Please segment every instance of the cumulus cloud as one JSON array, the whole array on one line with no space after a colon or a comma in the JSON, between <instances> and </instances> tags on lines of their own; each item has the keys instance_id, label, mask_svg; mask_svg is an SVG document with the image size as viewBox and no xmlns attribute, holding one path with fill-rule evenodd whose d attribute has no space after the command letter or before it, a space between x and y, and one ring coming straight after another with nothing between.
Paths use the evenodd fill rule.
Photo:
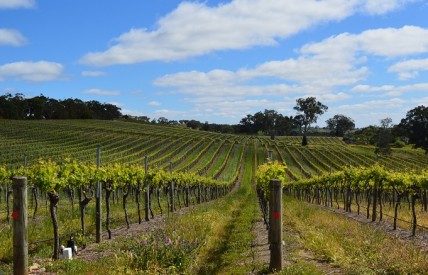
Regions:
<instances>
[{"instance_id":1,"label":"cumulus cloud","mask_svg":"<svg viewBox=\"0 0 428 275\"><path fill-rule=\"evenodd\" d=\"M336 52L338 57L343 57L343 55L351 55L358 52L390 58L410 55L414 55L428 52L428 29L416 26L404 26L400 28L386 28L367 30L359 34L353 34L345 33L331 37L320 42L306 45L302 48L301 53L306 54L326 55Z\"/></svg>"},{"instance_id":2,"label":"cumulus cloud","mask_svg":"<svg viewBox=\"0 0 428 275\"><path fill-rule=\"evenodd\" d=\"M113 91L105 90L94 88L93 89L89 89L82 92L85 94L99 95L104 96L117 96L121 94L119 91Z\"/></svg>"},{"instance_id":3,"label":"cumulus cloud","mask_svg":"<svg viewBox=\"0 0 428 275\"><path fill-rule=\"evenodd\" d=\"M406 103L406 100L399 98L391 98L393 99L381 100L372 100L361 103L355 104L343 105L335 109L341 110L344 110L357 112L367 110L380 110L400 108Z\"/></svg>"},{"instance_id":4,"label":"cumulus cloud","mask_svg":"<svg viewBox=\"0 0 428 275\"><path fill-rule=\"evenodd\" d=\"M101 71L82 71L81 75L85 77L97 77L105 75L105 72Z\"/></svg>"},{"instance_id":5,"label":"cumulus cloud","mask_svg":"<svg viewBox=\"0 0 428 275\"><path fill-rule=\"evenodd\" d=\"M375 55L389 57L395 57L419 54L428 52L428 29L416 26L404 26L401 28L386 28L382 29L368 30L357 36L355 38L361 49L361 50Z\"/></svg>"},{"instance_id":6,"label":"cumulus cloud","mask_svg":"<svg viewBox=\"0 0 428 275\"><path fill-rule=\"evenodd\" d=\"M192 96L185 100L204 110L209 109L223 113L229 113L241 112L245 109L238 106L236 110L226 109L228 102L247 102L257 102L257 100L279 101L290 100L294 102L295 98L300 97L315 96L323 102L332 103L350 99L355 95L374 95L378 97L396 98L404 93L428 91L428 83L418 83L400 86L390 85L374 86L359 84L370 76L370 61L374 58L390 64L391 60L428 52L428 30L414 26L404 26L400 28L388 28L367 30L358 34L344 33L329 37L321 41L307 44L296 50L297 57L284 60L268 61L253 67L239 69L235 71L217 69L205 72L197 71L180 72L162 76L154 81L154 85L173 89L173 93L179 93ZM426 68L426 60L413 61L397 63L388 70L392 71L405 71L422 70ZM391 106L391 101L383 101L388 104L384 107ZM353 108L362 108L363 106L353 105ZM381 52L380 48L386 49Z\"/></svg>"},{"instance_id":7,"label":"cumulus cloud","mask_svg":"<svg viewBox=\"0 0 428 275\"><path fill-rule=\"evenodd\" d=\"M17 62L5 64L0 66L0 79L13 78L20 80L31 82L40 82L56 80L61 78L62 76L63 65L59 63L44 61L33 62L29 61L28 62L23 61Z\"/></svg>"},{"instance_id":8,"label":"cumulus cloud","mask_svg":"<svg viewBox=\"0 0 428 275\"><path fill-rule=\"evenodd\" d=\"M148 103L148 105L153 106L159 106L162 104L160 102L156 101L152 101Z\"/></svg>"},{"instance_id":9,"label":"cumulus cloud","mask_svg":"<svg viewBox=\"0 0 428 275\"><path fill-rule=\"evenodd\" d=\"M223 70L213 70L206 73L197 71L183 72L172 74L166 75L157 79L154 81L155 85L162 86L190 86L194 85L199 86L205 86L224 85L228 83L233 83L238 80L235 73L231 71Z\"/></svg>"},{"instance_id":10,"label":"cumulus cloud","mask_svg":"<svg viewBox=\"0 0 428 275\"><path fill-rule=\"evenodd\" d=\"M0 45L23 46L27 41L27 39L19 32L15 30L11 29L1 29L0 27Z\"/></svg>"},{"instance_id":11,"label":"cumulus cloud","mask_svg":"<svg viewBox=\"0 0 428 275\"><path fill-rule=\"evenodd\" d=\"M302 46L298 51L299 57L284 60L270 61L261 64L253 68L246 68L235 71L219 70L214 70L207 72L192 71L188 72L180 72L163 76L154 81L155 85L165 87L176 87L181 92L202 96L211 95L255 95L275 93L283 94L298 93L304 90L313 94L320 94L332 91L335 87L355 84L367 77L369 70L364 64L370 56L378 56L390 58L428 52L428 29L412 26L405 26L401 28L391 28L367 30L359 34L353 34L345 33L330 37L316 43L312 43ZM258 79L264 77L272 77L283 81L283 84L274 84L267 86L261 86L253 85L249 87L243 84L250 80ZM419 69L426 68L427 59L421 61L396 65L396 68L415 68ZM364 86L356 86L355 91L364 92Z\"/></svg>"},{"instance_id":12,"label":"cumulus cloud","mask_svg":"<svg viewBox=\"0 0 428 275\"><path fill-rule=\"evenodd\" d=\"M399 79L404 80L414 78L418 76L420 71L428 71L428 58L426 59L413 59L400 62L397 63L389 67L388 72L397 73L399 78Z\"/></svg>"},{"instance_id":13,"label":"cumulus cloud","mask_svg":"<svg viewBox=\"0 0 428 275\"><path fill-rule=\"evenodd\" d=\"M25 8L30 8L35 6L35 1L33 0L0 0L0 9L6 9Z\"/></svg>"},{"instance_id":14,"label":"cumulus cloud","mask_svg":"<svg viewBox=\"0 0 428 275\"><path fill-rule=\"evenodd\" d=\"M125 109L121 109L121 113L125 115L138 116L145 116L147 115L143 112L135 110Z\"/></svg>"},{"instance_id":15,"label":"cumulus cloud","mask_svg":"<svg viewBox=\"0 0 428 275\"><path fill-rule=\"evenodd\" d=\"M358 85L352 88L351 90L352 92L375 93L383 93L384 96L398 96L404 93L417 92L428 92L428 83L414 83L416 84L406 85L401 85L397 86L391 85L376 86L364 85Z\"/></svg>"},{"instance_id":16,"label":"cumulus cloud","mask_svg":"<svg viewBox=\"0 0 428 275\"><path fill-rule=\"evenodd\" d=\"M360 11L371 13L382 14L398 8L410 1L400 0L326 0L322 1L310 0L237 0L213 7L200 3L183 2L173 11L158 21L155 29L134 28L114 39L114 45L104 51L92 52L87 54L81 58L80 63L97 66L106 66L116 64L128 64L155 60L168 61L178 60L210 53L215 51L244 49L255 46L276 45L279 39L284 39L301 31L318 24L330 21L339 21Z\"/></svg>"},{"instance_id":17,"label":"cumulus cloud","mask_svg":"<svg viewBox=\"0 0 428 275\"><path fill-rule=\"evenodd\" d=\"M368 0L363 2L361 6L362 6L363 11L367 12L367 13L375 15L384 14L388 12L392 11L408 3L414 2L418 0Z\"/></svg>"},{"instance_id":18,"label":"cumulus cloud","mask_svg":"<svg viewBox=\"0 0 428 275\"><path fill-rule=\"evenodd\" d=\"M377 86L363 85L356 85L350 90L353 92L360 92L364 93L375 92L388 92L396 88L394 87L396 86L390 85Z\"/></svg>"}]
</instances>

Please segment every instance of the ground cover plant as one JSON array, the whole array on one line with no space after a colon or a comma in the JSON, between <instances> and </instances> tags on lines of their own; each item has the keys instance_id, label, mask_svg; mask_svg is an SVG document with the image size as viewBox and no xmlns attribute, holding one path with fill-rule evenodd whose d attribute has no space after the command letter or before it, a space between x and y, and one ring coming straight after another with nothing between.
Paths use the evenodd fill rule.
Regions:
<instances>
[{"instance_id":1,"label":"ground cover plant","mask_svg":"<svg viewBox=\"0 0 428 275\"><path fill-rule=\"evenodd\" d=\"M258 235L267 233L265 227L256 227L258 219L266 210L259 210L255 175L258 165L274 160L278 163L285 188L285 209L284 240L291 250L284 273L301 274L328 273L335 270L344 273L366 272L371 273L423 273L425 260L416 240L424 235L423 227L428 227L426 207L426 171L428 161L423 151L406 148L393 148L391 156L377 156L374 147L344 144L339 138L308 137L309 145L302 147L300 137L278 137L273 140L267 137L229 135L193 130L180 127L106 121L14 121L0 120L0 242L0 270L11 272L12 247L11 232L11 175L29 172L40 164L40 157L54 171L56 182L51 190L49 182L28 180L30 262L40 264L49 271L68 274L105 273L112 269L119 273L157 272L172 273L237 273L268 272L266 262L260 261L255 248ZM394 219L389 217L398 216L396 227L409 231L409 239L416 216L415 243L405 242L380 234L383 230L368 231L362 227L347 225L343 214L329 213L330 224L338 223L336 228L306 224L306 220L328 215L313 209L329 207L354 213L358 211L358 203L363 218L369 208L370 220L376 212L374 224L389 219L391 227ZM62 245L73 234L78 245L98 256L86 259L82 250L81 258L75 261L49 261L54 253L52 240L54 231L50 217L49 194L53 190L60 199L54 207L57 216L59 240ZM95 184L102 181L102 208L103 240L113 239L95 245ZM371 234L376 236L358 252L350 244L363 240L359 234ZM400 265L398 256L407 254L416 258L410 265ZM101 144L101 167L96 173L96 149ZM379 167L380 171L365 179L362 174L370 168ZM389 256L377 255L393 248L397 249ZM351 177L349 172L353 169L360 171ZM150 200L146 206L144 199L148 192Z\"/></svg>"}]
</instances>

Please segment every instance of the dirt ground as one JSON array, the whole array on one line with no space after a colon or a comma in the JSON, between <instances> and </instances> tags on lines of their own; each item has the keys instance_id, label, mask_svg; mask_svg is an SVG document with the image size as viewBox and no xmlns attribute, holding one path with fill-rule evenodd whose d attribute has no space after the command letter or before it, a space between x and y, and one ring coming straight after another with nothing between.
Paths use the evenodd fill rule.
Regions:
<instances>
[{"instance_id":1,"label":"dirt ground","mask_svg":"<svg viewBox=\"0 0 428 275\"><path fill-rule=\"evenodd\" d=\"M313 263L316 267L319 270L326 274L343 274L344 272L340 269L320 259L317 259L312 252L304 248L299 233L291 229L284 225L283 232L283 240L287 239L289 241L284 241L283 254L283 267L294 264L299 261L304 261ZM262 273L269 269L270 256L270 252L268 240L268 232L260 211L259 219L256 222L253 228L253 232L256 236L253 247L254 256L253 257L255 266L261 266L263 267L261 271L255 272L255 274Z\"/></svg>"}]
</instances>

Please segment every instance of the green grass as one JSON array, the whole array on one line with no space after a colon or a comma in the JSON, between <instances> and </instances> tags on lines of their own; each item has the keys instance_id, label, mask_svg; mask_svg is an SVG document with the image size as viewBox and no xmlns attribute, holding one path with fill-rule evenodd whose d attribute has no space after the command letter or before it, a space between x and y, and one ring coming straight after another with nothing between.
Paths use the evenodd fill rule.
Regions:
<instances>
[{"instance_id":1,"label":"green grass","mask_svg":"<svg viewBox=\"0 0 428 275\"><path fill-rule=\"evenodd\" d=\"M77 240L77 246L80 248L86 244L95 242L95 198L88 205L85 212L86 214L85 219L86 223L87 235L83 236L79 233L81 229L80 214L77 198L73 209L70 202L66 197L65 194L61 194L61 199L59 203L58 213L59 234L65 237L61 239L61 244L65 245L69 235L73 234ZM33 243L43 240L48 240L53 238L53 229L48 207L46 207L46 202L39 197L39 207L36 219L31 219L33 212L33 208L29 208L28 232L29 250L29 254L33 257L50 258L53 253L53 246L52 242ZM13 255L12 234L13 227L3 222L0 226L0 238L1 242L0 249L0 268L2 263L11 263ZM119 191L119 200L116 204L111 198L111 228L114 228L126 225L125 220L124 213L122 209L122 198ZM135 201L135 197L129 195L127 202L127 206L130 223L138 223L138 218L137 207ZM155 197L152 202L152 208L156 216L160 213ZM165 196L161 195L161 204L165 214L167 211L167 205ZM106 214L104 201L103 202L103 220ZM141 215L144 217L144 206L142 205Z\"/></svg>"},{"instance_id":2,"label":"green grass","mask_svg":"<svg viewBox=\"0 0 428 275\"><path fill-rule=\"evenodd\" d=\"M152 232L139 236L133 239L125 238L119 238L108 244L109 248L113 254L93 262L85 262L78 259L71 262L63 261L53 262L47 270L64 274L102 274L111 273L121 274L148 273L152 274L156 273L171 274L179 273L196 274L211 274L215 273L228 274L244 274L253 270L251 245L254 237L251 229L254 222L257 206L257 199L251 185L253 163L252 154L248 154L245 158L243 178L241 187L227 195L214 201L198 205L191 211L180 216L171 215L164 227L154 228ZM108 246L102 245L98 248L104 252ZM107 265L110 269L106 270Z\"/></svg>"},{"instance_id":3,"label":"green grass","mask_svg":"<svg viewBox=\"0 0 428 275\"><path fill-rule=\"evenodd\" d=\"M348 274L425 274L428 270L428 255L417 248L410 242L405 242L393 238L382 231L346 218L315 206L286 197L284 200L285 218L286 222L284 226L290 227L299 232L304 247L314 253L318 259L325 261L334 266L338 266Z\"/></svg>"},{"instance_id":4,"label":"green grass","mask_svg":"<svg viewBox=\"0 0 428 275\"><path fill-rule=\"evenodd\" d=\"M252 255L250 244L254 237L250 229L257 213L257 201L250 183L254 172L253 161L263 163L269 150L276 144L286 157L290 170L299 175L300 171L285 152L293 146L300 146L301 137L281 137L274 140L263 137L258 138L243 136L224 135L174 127L166 127L111 121L16 121L0 120L1 132L0 137L0 164L4 164L9 168L22 164L24 154L28 155L29 165L40 157L59 160L69 155L83 161L95 162L96 144L102 144L102 162L131 162L142 163L145 154L160 150L173 141L179 145L191 139L191 143L178 151L173 156L184 156L188 148L200 142L207 143L211 140L216 140L206 153L196 159L196 151L175 164L175 168L184 167L195 161L192 171L205 167L223 141L229 144L239 139L239 146L254 141L258 146L248 149L243 159L244 171L241 188L214 202L202 205L179 219L169 221L165 229L168 234L173 231L191 241L198 239L197 245L189 250L183 247L182 264L168 262L171 256L159 261L154 253L145 258L153 260L144 266L141 256L149 253L137 245L145 235L135 241L121 240L125 246L116 245L116 256L91 263L76 261L67 262L57 261L48 268L61 273L109 273L111 266L118 273L146 270L148 272L168 272L207 273L214 272L227 274L248 273L254 269L263 272L264 267L254 266L249 259ZM340 267L348 273L415 273L427 270L427 258L407 243L402 244L386 236L357 224L348 225L340 218L330 216L301 202L286 201L286 226L292 226L294 231L299 232L300 239L294 241L292 237L288 241L298 245L291 264L284 269L285 274L315 274L321 272L315 263L299 259L300 249L312 250L319 259ZM371 164L377 160L372 147L348 146L336 138L310 137L307 150L328 148L329 156L332 162L336 161L342 166L350 162ZM404 149L393 149L395 158L391 158L390 164L400 169L427 166L428 162L422 150ZM0 269L10 272L12 243L11 228L5 222L5 214L0 213ZM58 213L59 217L60 235L80 229L79 211L76 203L74 211L66 211L69 207L66 197L62 194ZM40 209L39 218L29 223L29 241L52 238L52 226L46 209ZM224 160L228 146L224 146L215 162L209 165L208 176L212 175L226 162L226 168L219 177L228 178L238 169L238 150L233 150L229 160ZM30 246L30 257L50 258L52 252L51 243ZM113 206L113 226L125 225L120 199L118 204ZM308 159L323 170L328 165L328 158L317 158L315 150L313 155L307 154ZM87 223L89 234L93 233L94 204L92 200L87 212ZM130 196L127 201L131 222L137 222L135 200ZM310 171L311 167L296 154L296 161ZM79 239L79 243L92 241L93 235ZM177 147L173 147L152 160L160 159ZM5 210L5 202L2 196L0 211ZM159 213L155 200L152 208ZM389 163L388 159L382 159L382 163ZM167 209L163 198L163 211ZM316 159L327 164L319 165ZM180 249L171 255L181 254ZM198 259L188 262L189 257ZM185 235L192 231L196 235ZM397 158L406 159L401 163Z\"/></svg>"},{"instance_id":5,"label":"green grass","mask_svg":"<svg viewBox=\"0 0 428 275\"><path fill-rule=\"evenodd\" d=\"M203 248L197 260L196 273L203 274L243 274L248 273L255 268L252 261L253 256L251 246L254 236L252 232L252 227L256 219L257 209L257 199L252 185L251 187L253 159L252 158L253 154L246 154L242 184L240 189L225 200L221 208L213 209L218 212L217 222L208 240L207 246ZM227 216L221 213L232 213ZM248 149L252 152L252 148Z\"/></svg>"}]
</instances>

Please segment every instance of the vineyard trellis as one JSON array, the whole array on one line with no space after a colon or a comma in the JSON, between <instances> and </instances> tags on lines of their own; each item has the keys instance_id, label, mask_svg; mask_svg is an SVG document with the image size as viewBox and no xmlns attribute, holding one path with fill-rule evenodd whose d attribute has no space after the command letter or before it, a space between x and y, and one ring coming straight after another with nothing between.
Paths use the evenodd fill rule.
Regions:
<instances>
[{"instance_id":1,"label":"vineyard trellis","mask_svg":"<svg viewBox=\"0 0 428 275\"><path fill-rule=\"evenodd\" d=\"M368 220L371 216L371 221L383 220L384 211L383 208L385 203L392 205L394 210L393 219L393 229L397 229L397 221L399 221L398 210L401 205L403 200L406 200L411 210L411 215L412 235L415 236L417 227L428 229L428 227L417 223L416 203L419 199L423 210L426 214L428 207L428 170L418 172L414 171L408 171L404 172L391 170L381 165L377 164L370 167L348 167L340 171L332 172L309 178L306 178L295 181L286 181L284 185L284 189L286 193L300 200L324 205L330 207L340 207L339 200L339 196L342 196L343 208L346 212L352 212L352 201L356 202L358 216L362 207L362 203L366 203L366 216ZM267 184L269 180L275 178L284 179L285 175L286 167L276 162L272 162L259 166L257 174L257 185L263 211L265 213L267 195L269 190Z\"/></svg>"},{"instance_id":2,"label":"vineyard trellis","mask_svg":"<svg viewBox=\"0 0 428 275\"><path fill-rule=\"evenodd\" d=\"M64 212L78 205L78 231L86 235L92 226L93 206L95 195L95 183L101 180L103 187L103 204L106 212L104 224L108 235L119 220L126 225L136 221L140 223L159 214L174 211L178 208L204 202L223 195L230 190L238 180L243 160L249 146L255 146L251 151L257 164L265 163L268 151L272 151L273 157L278 160L287 193L302 200L342 207L351 212L356 202L357 212L364 211L377 219L387 215L394 217L394 211L386 213L385 204L390 204L399 214L399 208L407 202L410 213L420 202L422 209L426 208L426 186L424 182L428 161L422 152L409 149L393 149L393 156L378 156L368 147L347 145L337 138L311 137L310 145L306 148L300 147L300 137L280 137L274 140L264 137L227 135L174 127L121 122L91 121L14 121L0 120L0 226L4 226L10 218L10 176L20 174L29 175L30 184L29 193L33 223L39 222L43 211L50 209L50 197L60 219L64 217ZM365 178L369 167L374 168L378 163L384 177L377 185L373 173ZM97 171L94 150L99 143L103 149L103 164ZM59 227L59 238L77 230L75 226L70 233ZM112 211L120 207L121 216L113 216ZM36 166L41 169L38 179L33 173ZM349 169L357 169L358 177L352 175ZM149 199L141 206L141 196ZM412 190L410 182L419 182ZM23 168L25 158L28 168ZM31 239L33 244L41 240ZM147 158L147 169L143 166ZM130 207L130 203L135 203L135 207ZM144 217L140 213L144 209Z\"/></svg>"},{"instance_id":3,"label":"vineyard trellis","mask_svg":"<svg viewBox=\"0 0 428 275\"><path fill-rule=\"evenodd\" d=\"M50 217L52 221L54 246L53 259L59 259L59 237L57 211L57 206L60 200L60 190L67 194L73 206L74 204L74 191L77 190L79 198L81 229L82 234L86 234L85 215L85 208L92 199L95 192L97 182L101 182L105 193L106 217L105 223L109 238L111 238L110 217L110 198L112 193L120 188L122 195L122 205L126 224L128 228L130 224L127 209L127 197L134 192L136 201L139 201L140 192L149 192L149 207L145 211L150 213L153 219L152 201L153 193L157 195L158 205L162 215L162 209L160 203L160 194L163 189L168 200L168 211L173 212L176 208L175 199L181 209L181 196L185 194L183 206L189 206L191 193L195 195L197 203L217 198L224 195L231 190L236 182L236 176L232 181L226 182L200 176L196 174L151 169L147 171L141 165L125 164L110 164L99 167L86 163L82 163L75 160L67 159L60 163L49 161L41 160L29 168L20 167L14 170L8 170L0 165L0 182L10 185L10 180L15 176L24 176L28 177L32 190L39 190L48 196ZM142 183L147 183L150 189L141 191ZM33 198L37 205L37 193L32 191ZM34 209L33 218L37 215L37 206ZM203 188L205 195L201 192ZM141 223L141 217L138 222Z\"/></svg>"}]
</instances>

